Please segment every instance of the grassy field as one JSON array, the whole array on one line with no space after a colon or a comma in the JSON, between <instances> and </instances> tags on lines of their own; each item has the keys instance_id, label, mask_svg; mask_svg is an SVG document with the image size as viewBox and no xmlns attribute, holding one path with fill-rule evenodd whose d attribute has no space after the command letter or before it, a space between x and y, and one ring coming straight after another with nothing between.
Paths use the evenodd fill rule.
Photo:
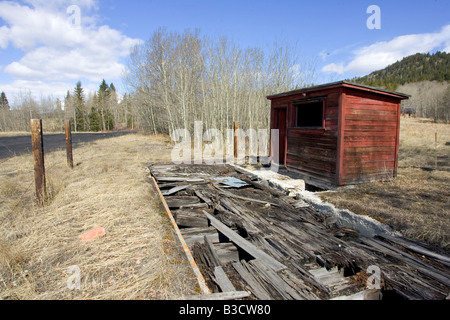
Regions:
<instances>
[{"instance_id":1,"label":"grassy field","mask_svg":"<svg viewBox=\"0 0 450 320\"><path fill-rule=\"evenodd\" d=\"M46 153L46 164L48 199L44 208L36 207L33 173L33 160L31 155L18 156L2 161L0 168L0 299L177 299L196 293L197 284L191 269L182 253L165 212L145 173L144 167L150 163L170 161L172 146L167 137L133 134L82 145L74 149L74 170L67 169L64 150ZM343 188L336 191L319 193L321 198L359 214L368 215L393 227L409 237L424 240L449 250L450 174L450 125L437 124L421 119L402 119L398 177L391 182L379 182ZM92 242L83 243L77 236L97 226L105 227L106 235ZM71 276L68 272L70 266L79 266L81 280L80 289L69 290L67 283Z\"/></svg>"},{"instance_id":2,"label":"grassy field","mask_svg":"<svg viewBox=\"0 0 450 320\"><path fill-rule=\"evenodd\" d=\"M0 165L0 299L178 299L190 294L195 294L196 280L178 244L167 216L145 173L144 166L152 162L167 161L171 149L165 137L134 134L95 142L74 149L74 170L67 169L65 151L48 152L45 159L47 178L48 199L44 208L35 206L35 195L33 175L33 160L31 155L13 157ZM106 235L91 242L83 243L77 236L97 226L105 227ZM69 290L68 282L73 274L68 273L70 266L79 266L81 280L79 289Z\"/></svg>"},{"instance_id":3,"label":"grassy field","mask_svg":"<svg viewBox=\"0 0 450 320\"><path fill-rule=\"evenodd\" d=\"M425 241L449 249L450 221L450 125L435 123L425 119L401 118L401 124L398 177L391 181L362 184L348 188L344 187L336 192L323 192L319 194L321 198L334 204L339 208L346 208L356 213L370 216L393 227L408 237Z\"/></svg>"},{"instance_id":4,"label":"grassy field","mask_svg":"<svg viewBox=\"0 0 450 320\"><path fill-rule=\"evenodd\" d=\"M30 132L20 131L15 131L13 132L0 132L0 138L3 137L7 137L24 136L31 136Z\"/></svg>"}]
</instances>

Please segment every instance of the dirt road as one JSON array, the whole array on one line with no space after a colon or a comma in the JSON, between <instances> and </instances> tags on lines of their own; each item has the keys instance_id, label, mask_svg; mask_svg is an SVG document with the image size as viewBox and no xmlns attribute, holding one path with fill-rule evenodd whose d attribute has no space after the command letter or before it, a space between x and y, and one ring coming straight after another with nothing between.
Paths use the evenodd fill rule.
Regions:
<instances>
[{"instance_id":1,"label":"dirt road","mask_svg":"<svg viewBox=\"0 0 450 320\"><path fill-rule=\"evenodd\" d=\"M16 155L20 155L26 153L31 153L31 136L17 136L15 137L0 137L0 160L8 158ZM81 143L91 142L96 140L121 136L123 135L136 133L136 131L122 131L118 132L96 133L72 133L72 143L74 148ZM65 134L44 134L44 151L47 152L56 150L60 148L65 148Z\"/></svg>"}]
</instances>

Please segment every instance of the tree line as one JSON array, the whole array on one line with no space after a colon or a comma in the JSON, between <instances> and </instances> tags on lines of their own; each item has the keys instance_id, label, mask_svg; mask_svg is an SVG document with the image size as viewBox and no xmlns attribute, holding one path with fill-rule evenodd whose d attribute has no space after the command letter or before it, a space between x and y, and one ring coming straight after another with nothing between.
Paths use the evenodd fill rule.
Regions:
<instances>
[{"instance_id":1,"label":"tree line","mask_svg":"<svg viewBox=\"0 0 450 320\"><path fill-rule=\"evenodd\" d=\"M15 100L13 109L1 107L0 131L29 131L29 119L39 117L47 120L47 131L62 131L64 120L71 119L74 131L100 131L130 128L138 128L151 133L171 134L175 129L185 129L192 132L195 121L202 121L205 129L214 128L224 132L227 128L231 129L234 121L238 121L241 128L269 128L270 114L270 102L265 98L268 95L312 85L315 75L315 61L299 57L295 48L284 43L275 43L267 48L257 47L242 48L226 37L209 38L201 35L199 30L187 30L181 33L169 32L164 28L158 28L145 43L135 46L131 51L127 64L127 71L123 79L129 92L119 99L114 85L102 81L97 91L87 95L79 81L72 91L68 91L63 101L49 97L36 101L29 92L20 94Z\"/></svg>"},{"instance_id":2,"label":"tree line","mask_svg":"<svg viewBox=\"0 0 450 320\"><path fill-rule=\"evenodd\" d=\"M414 109L416 117L420 117L433 119L436 122L441 122L450 123L450 82L426 81L422 81L418 82L405 84L398 87L398 91L411 95L409 99L402 102L402 108L410 108Z\"/></svg>"},{"instance_id":3,"label":"tree line","mask_svg":"<svg viewBox=\"0 0 450 320\"><path fill-rule=\"evenodd\" d=\"M238 121L241 128L265 129L270 127L270 102L266 99L267 95L283 92L313 85L315 77L315 62L299 56L295 47L279 42L267 47L242 47L226 37L213 38L202 36L199 30L187 30L181 33L168 31L163 27L153 33L149 39L131 50L127 64L127 70L123 79L129 91L120 98L113 83L101 82L97 91L86 94L81 82L77 82L73 90L69 90L62 100L49 96L36 100L30 92L20 92L11 104L3 91L0 96L0 131L29 131L30 118L44 118L45 131L63 131L64 120L71 120L73 131L105 131L129 128L142 129L150 133L170 134L176 129L186 129L193 133L194 121L202 121L205 129L215 128L220 130L231 129L234 121ZM416 116L448 121L450 117L450 99L449 72L450 54L438 52L434 54L417 54L406 58L382 70L376 71L365 77L352 79L353 82L394 90L403 91L413 96L403 106L416 108ZM431 81L413 82L426 79Z\"/></svg>"},{"instance_id":4,"label":"tree line","mask_svg":"<svg viewBox=\"0 0 450 320\"><path fill-rule=\"evenodd\" d=\"M117 130L127 128L134 128L136 121L132 114L132 108L130 96L126 93L120 101L115 87L113 83L107 84L104 79L99 86L98 90L92 93L86 94L81 82L79 80L72 91L67 91L63 101L52 96L42 97L39 102L30 92L21 92L14 98L14 106L12 108L4 91L0 96L0 131L29 131L30 127L30 119L37 118L44 119L44 130L52 132L60 132L64 130L64 120L71 120L72 130L76 132L91 131L91 132Z\"/></svg>"},{"instance_id":5,"label":"tree line","mask_svg":"<svg viewBox=\"0 0 450 320\"><path fill-rule=\"evenodd\" d=\"M238 121L241 128L269 128L270 114L270 102L266 99L267 95L311 85L315 74L315 62L298 57L296 49L282 43L276 43L268 48L242 48L226 37L210 38L201 35L199 30L187 30L182 33L169 32L164 28L160 28L144 43L133 48L128 61L128 73L125 78L125 82L131 90L137 116L143 129L149 132L170 134L176 129L185 129L192 132L195 121L202 121L205 128L219 129L222 133L227 128L231 129L234 121Z\"/></svg>"}]
</instances>

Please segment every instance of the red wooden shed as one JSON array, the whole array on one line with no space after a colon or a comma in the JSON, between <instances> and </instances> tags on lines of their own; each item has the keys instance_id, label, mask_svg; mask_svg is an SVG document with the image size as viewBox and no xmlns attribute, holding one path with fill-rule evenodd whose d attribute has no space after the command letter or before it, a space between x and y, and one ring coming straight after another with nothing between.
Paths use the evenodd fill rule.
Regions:
<instances>
[{"instance_id":1,"label":"red wooden shed","mask_svg":"<svg viewBox=\"0 0 450 320\"><path fill-rule=\"evenodd\" d=\"M331 186L353 184L381 180L389 180L397 176L401 101L410 97L404 94L356 84L345 81L331 83L268 96L271 101L271 129L279 129L279 163L284 165L288 170L298 172L308 184Z\"/></svg>"}]
</instances>

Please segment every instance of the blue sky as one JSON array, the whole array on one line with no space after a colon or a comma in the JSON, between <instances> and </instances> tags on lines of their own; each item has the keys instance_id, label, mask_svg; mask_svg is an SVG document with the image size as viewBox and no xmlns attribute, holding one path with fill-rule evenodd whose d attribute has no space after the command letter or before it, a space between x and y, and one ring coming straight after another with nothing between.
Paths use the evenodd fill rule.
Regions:
<instances>
[{"instance_id":1,"label":"blue sky","mask_svg":"<svg viewBox=\"0 0 450 320\"><path fill-rule=\"evenodd\" d=\"M102 79L114 83L122 94L126 89L122 84L121 77L130 47L148 39L158 27L165 27L170 31L182 32L186 29L200 28L201 34L213 37L226 36L242 47L268 47L280 39L297 48L299 56L316 62L316 84L364 75L384 67L408 55L420 52L450 51L450 0L397 1L371 0L349 1L227 0L154 0L150 1L88 0L25 0L21 1L0 1L0 91L5 91L10 101L16 96L29 90L37 97L49 95L60 98L80 80L87 91L97 89ZM366 12L370 5L379 6L380 29L369 29L366 24L374 12ZM67 10L74 4L79 11Z\"/></svg>"}]
</instances>

